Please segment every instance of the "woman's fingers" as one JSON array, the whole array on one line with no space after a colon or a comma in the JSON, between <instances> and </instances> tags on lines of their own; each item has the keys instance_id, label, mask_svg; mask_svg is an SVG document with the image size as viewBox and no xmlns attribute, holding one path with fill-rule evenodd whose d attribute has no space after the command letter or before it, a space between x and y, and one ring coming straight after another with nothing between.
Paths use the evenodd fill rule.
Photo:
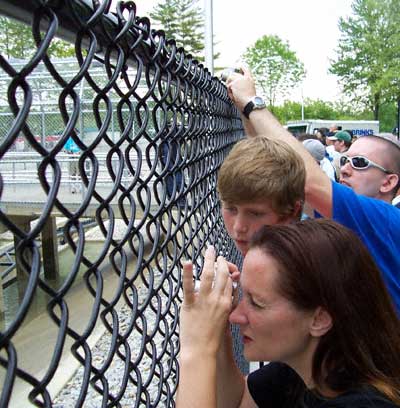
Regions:
<instances>
[{"instance_id":1,"label":"woman's fingers","mask_svg":"<svg viewBox=\"0 0 400 408\"><path fill-rule=\"evenodd\" d=\"M214 280L215 272L214 266L215 264L215 250L213 246L209 246L205 252L203 269L201 277L200 293L205 292L210 292L212 288Z\"/></svg>"},{"instance_id":2,"label":"woman's fingers","mask_svg":"<svg viewBox=\"0 0 400 408\"><path fill-rule=\"evenodd\" d=\"M193 285L192 271L193 267L190 263L191 270L190 283L189 285L189 272L187 275L187 284L184 283L184 290L185 296L189 296L185 293L191 293L190 302L194 302L195 298L194 292L195 293L203 294L201 296L208 294L212 291L218 292L221 295L227 295L232 296L233 292L237 285L240 279L240 272L236 265L227 261L220 255L215 262L215 256L216 256L214 247L210 246L205 252L203 270L201 276L201 281L196 281Z\"/></svg>"},{"instance_id":3,"label":"woman's fingers","mask_svg":"<svg viewBox=\"0 0 400 408\"><path fill-rule=\"evenodd\" d=\"M183 280L184 304L186 305L190 305L194 303L195 295L194 289L193 274L193 266L192 262L188 261L183 264L183 277L182 282Z\"/></svg>"},{"instance_id":4,"label":"woman's fingers","mask_svg":"<svg viewBox=\"0 0 400 408\"><path fill-rule=\"evenodd\" d=\"M231 310L235 309L239 302L239 286L236 282L236 285L233 286L232 299L232 306Z\"/></svg>"},{"instance_id":5,"label":"woman's fingers","mask_svg":"<svg viewBox=\"0 0 400 408\"><path fill-rule=\"evenodd\" d=\"M232 301L233 291L237 284L232 279L229 270L228 262L220 255L217 260L217 270L215 286L216 291L230 302Z\"/></svg>"},{"instance_id":6,"label":"woman's fingers","mask_svg":"<svg viewBox=\"0 0 400 408\"><path fill-rule=\"evenodd\" d=\"M216 266L216 271L215 282L214 286L215 290L222 294L224 292L226 285L228 279L229 281L229 272L228 265L224 258L220 255L217 259Z\"/></svg>"}]
</instances>

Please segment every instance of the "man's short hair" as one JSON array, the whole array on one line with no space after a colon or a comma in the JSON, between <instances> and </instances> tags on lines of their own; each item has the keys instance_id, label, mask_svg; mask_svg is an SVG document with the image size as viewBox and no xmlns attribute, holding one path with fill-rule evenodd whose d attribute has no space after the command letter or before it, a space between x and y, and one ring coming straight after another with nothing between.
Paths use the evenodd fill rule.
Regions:
<instances>
[{"instance_id":1,"label":"man's short hair","mask_svg":"<svg viewBox=\"0 0 400 408\"><path fill-rule=\"evenodd\" d=\"M385 133L380 133L382 134L365 136L363 137L376 139L380 140L382 144L386 147L385 157L383 157L384 163L384 167L396 174L400 176L400 141L395 136Z\"/></svg>"},{"instance_id":2,"label":"man's short hair","mask_svg":"<svg viewBox=\"0 0 400 408\"><path fill-rule=\"evenodd\" d=\"M385 156L381 159L383 160L382 164L386 169L395 174L399 175L399 181L396 187L393 192L394 196L400 187L400 141L397 137L387 133L381 133L377 135L369 135L363 137L376 139L380 140L382 144L386 147L385 152Z\"/></svg>"},{"instance_id":3,"label":"man's short hair","mask_svg":"<svg viewBox=\"0 0 400 408\"><path fill-rule=\"evenodd\" d=\"M261 136L243 139L236 144L224 161L218 174L218 190L221 200L233 204L240 204L264 200L268 202L273 210L283 219L290 217L300 216L299 205L304 202L304 192L306 172L303 159L285 142Z\"/></svg>"}]
</instances>

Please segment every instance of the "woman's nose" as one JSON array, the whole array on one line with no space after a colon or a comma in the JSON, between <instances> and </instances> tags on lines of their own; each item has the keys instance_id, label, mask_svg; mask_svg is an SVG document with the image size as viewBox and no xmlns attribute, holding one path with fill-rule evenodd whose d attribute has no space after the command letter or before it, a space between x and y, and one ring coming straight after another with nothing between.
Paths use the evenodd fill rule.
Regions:
<instances>
[{"instance_id":1,"label":"woman's nose","mask_svg":"<svg viewBox=\"0 0 400 408\"><path fill-rule=\"evenodd\" d=\"M229 322L233 324L236 324L243 325L247 323L247 319L243 309L243 300L241 300L231 313L229 317Z\"/></svg>"}]
</instances>

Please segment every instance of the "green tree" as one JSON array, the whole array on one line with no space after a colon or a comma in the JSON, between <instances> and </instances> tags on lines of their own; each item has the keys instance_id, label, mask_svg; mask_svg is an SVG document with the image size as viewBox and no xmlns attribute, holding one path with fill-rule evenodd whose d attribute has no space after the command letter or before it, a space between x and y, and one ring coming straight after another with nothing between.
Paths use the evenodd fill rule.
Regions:
<instances>
[{"instance_id":1,"label":"green tree","mask_svg":"<svg viewBox=\"0 0 400 408\"><path fill-rule=\"evenodd\" d=\"M25 58L31 55L34 47L34 41L32 35L31 28L28 26L11 19L4 17L0 17L0 52L8 58L12 57L19 58Z\"/></svg>"},{"instance_id":2,"label":"green tree","mask_svg":"<svg viewBox=\"0 0 400 408\"><path fill-rule=\"evenodd\" d=\"M37 48L34 41L31 27L17 21L4 17L0 17L0 51L5 57L9 58L11 57L24 59L32 56ZM56 57L66 57L74 55L74 47L70 44L58 38L54 38L51 43L48 50L48 55Z\"/></svg>"},{"instance_id":3,"label":"green tree","mask_svg":"<svg viewBox=\"0 0 400 408\"><path fill-rule=\"evenodd\" d=\"M399 36L400 24L400 19L398 11L400 7L400 0L355 0L352 6L353 15L345 19L341 18L338 23L341 34L337 51L337 58L331 62L330 72L338 76L341 85L345 94L349 96L354 104L358 104L365 107L373 112L373 118L378 120L380 107L383 102L400 96L399 83L400 60L399 55L400 40Z\"/></svg>"},{"instance_id":4,"label":"green tree","mask_svg":"<svg viewBox=\"0 0 400 408\"><path fill-rule=\"evenodd\" d=\"M335 121L336 120L373 120L372 112L368 110L361 110L352 104L342 101L334 102L324 101L319 99L315 100L306 98L304 102L304 119L323 119ZM299 102L285 101L282 105L277 105L274 110L274 114L283 125L290 120L300 120L301 116L301 105ZM393 123L390 118L393 118L396 103L392 103L382 105L379 118L381 131L390 131L393 127Z\"/></svg>"},{"instance_id":5,"label":"green tree","mask_svg":"<svg viewBox=\"0 0 400 408\"><path fill-rule=\"evenodd\" d=\"M265 35L256 41L254 45L247 48L243 56L245 60L251 68L257 84L262 90L272 112L278 96L283 97L287 94L289 90L301 82L305 75L304 65L297 57L294 51L291 50L288 43L281 40L278 36L270 35Z\"/></svg>"},{"instance_id":6,"label":"green tree","mask_svg":"<svg viewBox=\"0 0 400 408\"><path fill-rule=\"evenodd\" d=\"M289 121L292 120L297 120L301 119L301 103L292 101L284 101L283 105L279 105L275 106L274 110L274 114L276 117L280 122L280 123L285 124Z\"/></svg>"},{"instance_id":7,"label":"green tree","mask_svg":"<svg viewBox=\"0 0 400 408\"><path fill-rule=\"evenodd\" d=\"M319 99L317 100L312 100L306 97L304 112L305 118L310 119L337 119L337 112L334 106L331 102L327 102Z\"/></svg>"},{"instance_id":8,"label":"green tree","mask_svg":"<svg viewBox=\"0 0 400 408\"><path fill-rule=\"evenodd\" d=\"M159 4L155 6L153 10L150 14L152 21L157 23L160 28L165 31L166 38L174 38L178 46L184 47L185 51L191 54L200 60L205 60L202 55L204 48L204 20L202 11L197 4L199 0L162 0Z\"/></svg>"},{"instance_id":9,"label":"green tree","mask_svg":"<svg viewBox=\"0 0 400 408\"><path fill-rule=\"evenodd\" d=\"M381 105L379 112L380 131L385 132L391 132L397 125L397 103L393 101L394 102L386 102Z\"/></svg>"}]
</instances>

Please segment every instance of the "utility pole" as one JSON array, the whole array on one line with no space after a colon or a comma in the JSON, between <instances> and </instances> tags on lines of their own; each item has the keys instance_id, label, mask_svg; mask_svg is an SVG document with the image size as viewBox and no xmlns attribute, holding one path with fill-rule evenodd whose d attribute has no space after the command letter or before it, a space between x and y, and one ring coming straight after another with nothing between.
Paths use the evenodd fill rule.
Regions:
<instances>
[{"instance_id":1,"label":"utility pole","mask_svg":"<svg viewBox=\"0 0 400 408\"><path fill-rule=\"evenodd\" d=\"M396 135L399 140L400 140L400 97L398 97L397 104L397 135Z\"/></svg>"},{"instance_id":2,"label":"utility pole","mask_svg":"<svg viewBox=\"0 0 400 408\"><path fill-rule=\"evenodd\" d=\"M208 69L213 76L214 70L214 60L213 55L214 57L213 46L213 0L204 0L205 20L205 64Z\"/></svg>"}]
</instances>

